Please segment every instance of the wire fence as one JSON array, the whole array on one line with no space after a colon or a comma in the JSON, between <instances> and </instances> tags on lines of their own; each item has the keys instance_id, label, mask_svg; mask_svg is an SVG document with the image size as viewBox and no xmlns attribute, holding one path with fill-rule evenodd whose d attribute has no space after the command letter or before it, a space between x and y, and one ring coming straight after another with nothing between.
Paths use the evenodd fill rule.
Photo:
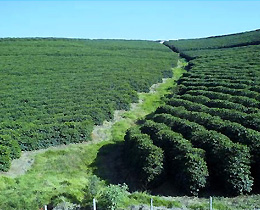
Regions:
<instances>
[{"instance_id":1,"label":"wire fence","mask_svg":"<svg viewBox=\"0 0 260 210\"><path fill-rule=\"evenodd\" d=\"M210 195L209 202L209 210L213 210L213 200L211 196ZM97 202L95 198L93 200L93 210L97 210ZM153 201L152 197L150 200L150 210L154 210ZM44 205L44 210L48 210L48 209L47 205ZM253 209L256 210L260 210L260 209Z\"/></svg>"}]
</instances>

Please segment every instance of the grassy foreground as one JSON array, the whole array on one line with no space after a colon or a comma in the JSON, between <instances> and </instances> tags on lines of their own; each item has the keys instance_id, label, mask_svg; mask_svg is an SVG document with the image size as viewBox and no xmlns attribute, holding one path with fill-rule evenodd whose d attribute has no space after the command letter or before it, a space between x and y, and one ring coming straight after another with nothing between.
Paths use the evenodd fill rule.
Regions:
<instances>
[{"instance_id":1,"label":"grassy foreground","mask_svg":"<svg viewBox=\"0 0 260 210\"><path fill-rule=\"evenodd\" d=\"M91 201L91 197L98 197L102 200L101 195L107 196L110 200L109 195L118 193L119 207L125 210L129 205L145 204L149 204L151 196L147 193L138 192L130 194L124 193L124 189L117 187L115 188L108 186L106 182L99 179L94 174L97 167L95 163L99 150L106 145L112 145L119 141L122 141L126 130L138 119L143 117L156 109L162 103L161 97L168 93L168 89L172 87L173 82L177 80L181 75L183 71L180 64L174 71L174 77L167 80L165 84L160 85L155 93L140 93L139 98L144 102L131 111L125 112L123 120L119 121L112 127L110 138L99 143L81 144L77 144L62 148L53 148L42 154L37 155L32 168L26 174L16 178L10 178L3 176L0 177L0 209L26 209L30 210L42 208L46 204L53 203L54 205L64 201L68 201L75 204L79 204L87 206ZM183 197L165 198L153 195L154 205L179 208L184 207L190 209L208 209L208 199L204 198ZM242 196L234 198L214 198L214 209L253 209L257 206L260 206L260 196Z\"/></svg>"},{"instance_id":2,"label":"grassy foreground","mask_svg":"<svg viewBox=\"0 0 260 210\"><path fill-rule=\"evenodd\" d=\"M54 148L50 149L44 153L36 155L33 167L24 175L13 179L3 176L0 177L0 209L38 209L51 202L57 203L61 200L64 199L74 203L84 203L86 199L86 189L95 169L94 161L100 148L105 145L111 144L116 140L122 140L125 132L134 122L137 119L144 116L154 110L160 105L162 96L167 93L167 89L172 86L173 81L177 80L182 74L182 68L174 68L174 77L170 79L159 87L155 93L140 93L139 95L140 99L144 101L142 105L133 110L125 113L124 119L114 125L111 131L111 138L99 143L87 144L75 144L62 148ZM100 180L99 185L105 185L105 183ZM134 197L130 203L136 203Z\"/></svg>"}]
</instances>

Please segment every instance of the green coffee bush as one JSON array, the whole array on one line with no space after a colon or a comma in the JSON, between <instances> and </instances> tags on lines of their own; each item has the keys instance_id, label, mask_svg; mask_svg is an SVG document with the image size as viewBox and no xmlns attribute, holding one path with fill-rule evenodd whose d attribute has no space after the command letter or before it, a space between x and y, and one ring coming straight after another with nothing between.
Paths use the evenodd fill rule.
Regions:
<instances>
[{"instance_id":1,"label":"green coffee bush","mask_svg":"<svg viewBox=\"0 0 260 210\"><path fill-rule=\"evenodd\" d=\"M11 161L11 153L10 148L6 146L0 145L0 171L8 171L9 167L10 169Z\"/></svg>"},{"instance_id":2,"label":"green coffee bush","mask_svg":"<svg viewBox=\"0 0 260 210\"><path fill-rule=\"evenodd\" d=\"M163 173L164 155L162 149L154 145L152 141L149 136L145 134L141 134L141 133L138 127L135 127L128 130L125 136L125 159L128 164L133 168L134 168L140 178L142 183L145 188L152 184L157 182L161 177Z\"/></svg>"},{"instance_id":3,"label":"green coffee bush","mask_svg":"<svg viewBox=\"0 0 260 210\"><path fill-rule=\"evenodd\" d=\"M181 135L170 130L167 126L163 124L151 121L147 121L141 126L141 131L150 135L155 145L161 147L164 151L166 157L166 161L168 172L171 175L170 180L174 181L176 185L188 194L197 195L199 191L205 187L207 183L208 171L206 163L204 159L204 151L198 148L194 148L190 142L182 137Z\"/></svg>"}]
</instances>

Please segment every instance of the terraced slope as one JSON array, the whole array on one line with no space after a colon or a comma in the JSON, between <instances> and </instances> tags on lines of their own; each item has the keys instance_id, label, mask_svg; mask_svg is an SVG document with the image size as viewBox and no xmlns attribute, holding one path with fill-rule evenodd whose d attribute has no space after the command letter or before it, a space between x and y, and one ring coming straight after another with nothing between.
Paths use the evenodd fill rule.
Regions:
<instances>
[{"instance_id":1,"label":"terraced slope","mask_svg":"<svg viewBox=\"0 0 260 210\"><path fill-rule=\"evenodd\" d=\"M145 123L127 133L126 138L126 146L131 142L138 148L145 148L144 143L157 146L165 156L163 160L150 161L151 155L144 150L140 152L149 161L144 161L130 158L130 162L136 161L140 163L137 167L148 174L142 177L151 187L158 184L159 180L166 177L174 183L180 183L180 187L187 193L196 194L201 190L209 186L213 188L220 186L231 194L251 193L252 189L259 190L260 182L260 83L260 58L259 31L240 34L202 39L190 40L170 41L165 44L189 60L188 70L179 81L178 87L166 101L166 105L158 108L148 119ZM130 149L128 154L138 156L138 153ZM150 179L151 175L154 179Z\"/></svg>"},{"instance_id":2,"label":"terraced slope","mask_svg":"<svg viewBox=\"0 0 260 210\"><path fill-rule=\"evenodd\" d=\"M112 118L116 109L128 109L131 102L138 101L137 92L147 92L152 84L159 82L164 77L172 76L172 67L177 64L177 57L167 48L159 43L147 41L99 40L53 39L45 39L36 38L32 39L0 39L0 79L1 83L0 96L0 170L8 170L11 159L19 157L22 150L34 150L55 145L81 142L91 140L92 127Z\"/></svg>"}]
</instances>

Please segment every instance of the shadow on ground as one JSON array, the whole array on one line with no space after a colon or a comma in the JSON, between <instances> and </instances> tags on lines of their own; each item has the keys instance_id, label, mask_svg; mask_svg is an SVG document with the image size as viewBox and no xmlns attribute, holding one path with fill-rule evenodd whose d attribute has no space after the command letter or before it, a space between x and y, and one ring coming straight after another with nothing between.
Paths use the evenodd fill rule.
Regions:
<instances>
[{"instance_id":1,"label":"shadow on ground","mask_svg":"<svg viewBox=\"0 0 260 210\"><path fill-rule=\"evenodd\" d=\"M136 177L135 176L134 171L132 171L124 164L122 156L123 154L123 142L118 142L120 143L116 143L105 145L99 149L99 151L95 160L93 163L94 168L95 168L94 172L97 176L111 184L121 184L126 183L131 191L137 190L138 188L138 181Z\"/></svg>"},{"instance_id":2,"label":"shadow on ground","mask_svg":"<svg viewBox=\"0 0 260 210\"><path fill-rule=\"evenodd\" d=\"M175 185L170 181L169 182L169 177L164 179L160 185L148 190L143 188L142 184L136 175L136 172L125 164L123 160L124 146L124 142L117 142L119 143L114 143L106 145L100 148L96 158L92 165L95 169L93 173L103 180L107 181L107 183L116 184L120 184L127 183L130 192L139 191L143 191L145 190L149 192L154 195L171 196L184 196L185 194L180 189L176 189ZM221 189L216 189L212 186L201 191L199 197L217 196L226 195L221 186L218 187Z\"/></svg>"},{"instance_id":3,"label":"shadow on ground","mask_svg":"<svg viewBox=\"0 0 260 210\"><path fill-rule=\"evenodd\" d=\"M109 183L114 184L120 184L127 183L130 192L137 191L142 191L146 190L142 186L142 184L136 175L135 171L127 166L124 162L122 156L123 158L124 146L122 141L117 143L110 144L102 146L100 149L95 160L92 164L95 169L93 173L103 180L105 180ZM164 182L155 188L148 190L151 194L157 195L174 196L184 195L177 190L176 190L172 183L166 180Z\"/></svg>"}]
</instances>

